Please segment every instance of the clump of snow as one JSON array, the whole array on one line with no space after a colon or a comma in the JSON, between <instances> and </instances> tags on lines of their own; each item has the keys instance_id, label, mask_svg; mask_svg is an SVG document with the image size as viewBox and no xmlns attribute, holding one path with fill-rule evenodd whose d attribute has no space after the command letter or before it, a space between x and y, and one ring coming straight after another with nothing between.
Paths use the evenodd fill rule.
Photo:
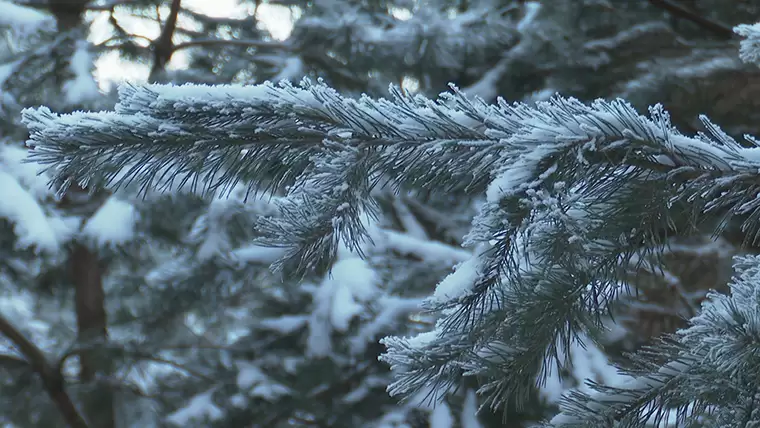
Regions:
<instances>
[{"instance_id":1,"label":"clump of snow","mask_svg":"<svg viewBox=\"0 0 760 428\"><path fill-rule=\"evenodd\" d=\"M175 425L182 426L192 425L191 421L201 421L207 418L211 420L217 420L223 417L223 410L213 402L213 398L214 388L197 395L190 399L189 403L184 407L174 412L167 417L167 421Z\"/></svg>"},{"instance_id":2,"label":"clump of snow","mask_svg":"<svg viewBox=\"0 0 760 428\"><path fill-rule=\"evenodd\" d=\"M286 249L273 247L269 247L253 244L234 249L231 253L232 258L241 264L271 264L282 258L286 254Z\"/></svg>"},{"instance_id":3,"label":"clump of snow","mask_svg":"<svg viewBox=\"0 0 760 428\"><path fill-rule=\"evenodd\" d=\"M87 220L83 228L82 234L91 239L100 246L115 245L121 245L134 239L135 235L135 225L137 221L137 213L134 207L130 204L117 198L112 196L96 211L94 215Z\"/></svg>"},{"instance_id":4,"label":"clump of snow","mask_svg":"<svg viewBox=\"0 0 760 428\"><path fill-rule=\"evenodd\" d=\"M280 71L272 80L276 82L283 80L292 82L298 80L302 78L304 74L304 66L302 61L300 57L296 56L291 56L286 59L282 68Z\"/></svg>"},{"instance_id":5,"label":"clump of snow","mask_svg":"<svg viewBox=\"0 0 760 428\"><path fill-rule=\"evenodd\" d=\"M253 396L271 399L287 394L291 391L285 386L272 382L270 378L263 373L259 368L251 364L239 361L238 366L240 370L237 377L237 383L238 387L244 390L248 390L249 394Z\"/></svg>"},{"instance_id":6,"label":"clump of snow","mask_svg":"<svg viewBox=\"0 0 760 428\"><path fill-rule=\"evenodd\" d=\"M462 428L483 428L477 417L478 407L476 394L474 390L470 389L466 393L460 418Z\"/></svg>"},{"instance_id":7,"label":"clump of snow","mask_svg":"<svg viewBox=\"0 0 760 428\"><path fill-rule=\"evenodd\" d=\"M11 175L26 189L40 201L47 197L52 197L54 193L48 184L49 180L49 176L42 173L43 167L37 163L31 162L27 162L29 153L28 149L22 145L0 144L0 163L4 169ZM0 76L0 81L2 81L2 76Z\"/></svg>"},{"instance_id":8,"label":"clump of snow","mask_svg":"<svg viewBox=\"0 0 760 428\"><path fill-rule=\"evenodd\" d=\"M746 24L739 25L734 28L735 33L745 38L740 44L740 58L744 61L750 63L760 64L760 23L750 25Z\"/></svg>"},{"instance_id":9,"label":"clump of snow","mask_svg":"<svg viewBox=\"0 0 760 428\"><path fill-rule=\"evenodd\" d=\"M372 239L378 248L396 251L408 255L413 255L426 261L452 265L463 262L471 258L472 254L468 251L440 242L419 238L410 233L402 233L390 230L378 230L371 233Z\"/></svg>"},{"instance_id":10,"label":"clump of snow","mask_svg":"<svg viewBox=\"0 0 760 428\"><path fill-rule=\"evenodd\" d=\"M305 325L308 321L308 317L301 315L287 315L282 317L261 319L258 324L268 329L276 331L283 334L289 334Z\"/></svg>"},{"instance_id":11,"label":"clump of snow","mask_svg":"<svg viewBox=\"0 0 760 428\"><path fill-rule=\"evenodd\" d=\"M376 274L363 259L356 257L350 259L342 260L335 264L328 280L332 285L333 293L331 305L331 314L330 318L333 326L340 331L345 331L351 319L361 313L362 309L361 303L369 300L376 292Z\"/></svg>"},{"instance_id":12,"label":"clump of snow","mask_svg":"<svg viewBox=\"0 0 760 428\"><path fill-rule=\"evenodd\" d=\"M470 259L458 265L455 271L449 275L437 285L436 289L430 301L445 302L467 295L471 290L478 278L479 274L479 257L471 257Z\"/></svg>"},{"instance_id":13,"label":"clump of snow","mask_svg":"<svg viewBox=\"0 0 760 428\"><path fill-rule=\"evenodd\" d=\"M377 291L377 276L367 262L358 257L354 256L337 261L334 265L332 270L323 280L314 292L314 308L309 323L308 351L311 355L324 356L328 354L332 348L331 341L331 334L333 330L346 331L352 319L361 314L364 308L363 304L376 295Z\"/></svg>"},{"instance_id":14,"label":"clump of snow","mask_svg":"<svg viewBox=\"0 0 760 428\"><path fill-rule=\"evenodd\" d=\"M19 248L32 248L45 251L57 251L62 243L56 229L50 222L42 207L28 191L22 187L14 177L0 169L0 217L8 219L14 226L14 231L17 236L17 244Z\"/></svg>"},{"instance_id":15,"label":"clump of snow","mask_svg":"<svg viewBox=\"0 0 760 428\"><path fill-rule=\"evenodd\" d=\"M0 0L0 27L8 27L16 31L21 35L31 32L43 25L49 24L52 25L54 21L52 17L34 9L17 4L11 1L4 0Z\"/></svg>"},{"instance_id":16,"label":"clump of snow","mask_svg":"<svg viewBox=\"0 0 760 428\"><path fill-rule=\"evenodd\" d=\"M227 253L231 246L230 238L226 230L223 225L224 221L228 214L233 202L228 200L214 199L209 205L207 212L196 220L189 235L189 240L201 243L196 256L199 261L206 261L217 255Z\"/></svg>"},{"instance_id":17,"label":"clump of snow","mask_svg":"<svg viewBox=\"0 0 760 428\"><path fill-rule=\"evenodd\" d=\"M436 330L430 330L432 331L423 332L418 334L414 336L401 339L405 342L408 347L415 349L423 349L428 345L432 343L439 338L439 332ZM381 344L382 343L389 347L390 343L400 339L393 337L387 337L381 340Z\"/></svg>"},{"instance_id":18,"label":"clump of snow","mask_svg":"<svg viewBox=\"0 0 760 428\"><path fill-rule=\"evenodd\" d=\"M99 87L93 76L92 71L94 59L90 51L88 42L81 40L77 42L76 49L70 60L69 68L73 74L73 78L67 81L63 88L67 104L76 105L97 98L100 94Z\"/></svg>"},{"instance_id":19,"label":"clump of snow","mask_svg":"<svg viewBox=\"0 0 760 428\"><path fill-rule=\"evenodd\" d=\"M247 399L241 394L236 394L230 397L230 404L235 407L238 408L245 408L247 404Z\"/></svg>"},{"instance_id":20,"label":"clump of snow","mask_svg":"<svg viewBox=\"0 0 760 428\"><path fill-rule=\"evenodd\" d=\"M430 414L430 427L439 428L454 428L454 419L451 413L451 409L449 407L445 402L441 402L435 406Z\"/></svg>"}]
</instances>

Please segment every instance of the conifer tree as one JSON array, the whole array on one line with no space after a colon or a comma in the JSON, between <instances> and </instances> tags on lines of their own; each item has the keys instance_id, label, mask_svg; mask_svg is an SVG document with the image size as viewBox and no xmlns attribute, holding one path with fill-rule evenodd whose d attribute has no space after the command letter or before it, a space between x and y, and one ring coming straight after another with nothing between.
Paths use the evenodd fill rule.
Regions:
<instances>
[{"instance_id":1,"label":"conifer tree","mask_svg":"<svg viewBox=\"0 0 760 428\"><path fill-rule=\"evenodd\" d=\"M640 267L664 255L672 238L690 239L721 232L738 223L747 243L754 243L758 232L756 192L758 142L750 136L740 143L703 116L704 132L693 136L677 131L662 105L652 106L645 117L623 100L585 102L560 96L533 104L481 101L455 89L435 100L392 89L390 99L348 98L321 82L303 81L299 87L287 83L244 86L123 86L115 112L57 114L46 108L24 111L36 162L46 166L60 192L79 182L93 188L127 189L136 180L144 193L167 188L224 192L242 185L242 193L267 191L288 184L271 203L273 211L256 217L249 230L256 230L255 245L281 249L273 268L303 287L310 275L337 272L331 281L342 279L341 263L371 264L372 253L385 244L373 222L385 187L398 192L485 195L463 243L472 253L441 281L423 306L437 316L434 329L411 336L392 336L382 340L388 349L383 357L397 375L390 394L409 398L419 393L439 399L465 379L476 379L482 404L491 408L529 404L536 384L546 379L557 366L568 369L578 344L601 344L605 322L620 293L632 286L630 266ZM690 426L746 426L759 422L755 406L757 258L749 255L735 260L736 275L727 294L712 293L686 328L635 354L618 375L573 390L562 399L561 412L546 422L550 426L657 426L663 421ZM743 61L757 61L760 26L737 26L736 32L745 37L740 53ZM301 422L332 423L314 416L312 412ZM439 414L436 426L446 426L452 416ZM314 296L318 302L323 286L317 286Z\"/></svg>"},{"instance_id":2,"label":"conifer tree","mask_svg":"<svg viewBox=\"0 0 760 428\"><path fill-rule=\"evenodd\" d=\"M11 293L2 330L8 346L7 403L2 417L15 426L155 426L159 424L237 426L252 422L261 426L289 426L295 421L343 426L425 425L459 418L474 427L476 402L472 389L451 398L451 407L400 406L385 391L391 374L377 358L382 349L377 340L390 333L407 334L428 328L432 320L418 315L411 327L408 320L438 279L471 255L457 247L471 217L472 201L454 184L449 195L375 194L379 215L358 227L372 232L373 245L336 249L316 268L283 282L268 266L282 253L250 243L264 232L260 219L282 216L278 203L249 203L248 186L255 179L279 202L283 187L297 177L274 167L240 179L242 184L208 190L199 196L177 179L169 196L156 191L147 196L138 194L145 182L112 194L85 183L56 193L44 189L50 175L35 176L40 168L28 162L19 142L26 134L17 124L21 106L45 104L59 111L109 108L109 99L98 95L90 74L93 54L114 48L152 63L149 80L181 82L188 80L215 83L239 80L245 69L231 73L219 64L221 55L195 49L206 45L237 48L237 66L267 56L258 50L277 48L280 59L266 69L246 69L258 78L291 76L282 73L336 72L341 61L329 56L315 58L308 42L337 43L332 36L320 41L312 36L337 11L313 10L320 19L304 19L288 47L271 41L247 21L211 19L183 8L178 0L170 3L158 37L147 47L134 44L139 35L126 33L115 9L142 13L161 1L99 4L62 2L43 5L3 2L17 12L6 28L13 32L2 89L8 108L3 117L9 124L4 152L5 187L19 191L6 200L24 197L29 206L1 213L7 226L8 278L3 285ZM360 69L334 74L331 81L340 82L350 91L372 90L373 74L381 66L398 81L413 71L388 69L389 61L377 61ZM85 43L84 11L109 14L117 36L98 47ZM206 30L197 34L183 28L182 17L250 35L251 39L225 39ZM463 29L446 42L441 25L435 34L418 34L402 41L411 45L433 41L468 48ZM394 61L400 54L399 44L370 39L357 46ZM180 73L166 68L174 52L190 49L193 69ZM415 73L449 72L436 78L442 87L455 68L419 62ZM381 10L358 8L357 19L381 20ZM462 25L485 25L485 9ZM359 31L354 22L343 22L332 31ZM49 27L29 26L18 17L31 17ZM421 29L420 20L395 24ZM299 71L287 68L300 60L307 64ZM406 27L388 33L406 37ZM432 14L444 23L458 19ZM203 56L210 58L205 69L198 64ZM48 253L43 238L56 244ZM437 50L438 56L454 52Z\"/></svg>"},{"instance_id":3,"label":"conifer tree","mask_svg":"<svg viewBox=\"0 0 760 428\"><path fill-rule=\"evenodd\" d=\"M696 113L709 112L728 134L752 132L757 66L737 60L731 25L758 13L753 3L552 1L552 8L535 2L284 2L300 11L291 38L275 41L254 19L213 18L185 7L182 1L2 3L1 24L13 32L2 55L3 292L14 295L2 312L11 346L5 355L2 416L17 426L75 425L72 409L96 427L106 419L128 426L504 426L499 410L507 409L506 426L524 426L525 421L553 417L560 394L575 387L554 422L596 427L617 416L632 427L676 409L707 426L733 423L752 398L738 389L715 400L709 388L737 388L721 375L750 372L747 359L726 369L698 353L702 378L679 378L658 387L669 366L696 367L691 349L733 353L751 338L737 330L736 320L751 319L752 258L741 258L730 298L715 294L698 316L706 288L722 288L731 272L731 258L745 239L753 245L751 201L741 200L753 143L739 144L707 122L714 143L685 137L669 123L694 135ZM43 110L27 113L36 161L52 168L37 178L38 165L25 163L18 110L42 104L61 114L75 109L112 109L109 97L80 97L92 93L91 54L118 49L125 58L150 64L150 81L211 84L313 79L299 88L288 84L220 87L123 86L115 113L59 115ZM73 259L100 270L103 299L90 319L107 340L82 340L72 288L66 279ZM109 15L114 37L96 47L85 44L83 11ZM633 366L614 349L632 349L696 316L685 334L638 355ZM53 396L39 354L62 366L71 407ZM159 18L159 37L131 33L123 13ZM740 171L734 182L719 182L714 203L700 192L719 172ZM72 196L71 180L96 193L61 206L60 195ZM753 59L754 27L741 27L744 59ZM384 390L391 380L386 361L398 378L391 389L409 399L401 407ZM85 377L77 362L83 358L107 363ZM671 117L656 107L645 120L635 111L662 100ZM177 70L169 66L179 51L188 55L190 68ZM737 332L728 348L708 348L727 331ZM433 102L429 100L455 82L467 96L455 92ZM391 101L379 101L390 81L409 91L392 90ZM587 103L562 98L534 106L556 91ZM622 96L631 101L590 103L594 98ZM378 338L390 335L384 363ZM611 355L625 370L619 374L608 365ZM458 281L476 282L458 296ZM44 188L52 178L58 194Z\"/></svg>"}]
</instances>

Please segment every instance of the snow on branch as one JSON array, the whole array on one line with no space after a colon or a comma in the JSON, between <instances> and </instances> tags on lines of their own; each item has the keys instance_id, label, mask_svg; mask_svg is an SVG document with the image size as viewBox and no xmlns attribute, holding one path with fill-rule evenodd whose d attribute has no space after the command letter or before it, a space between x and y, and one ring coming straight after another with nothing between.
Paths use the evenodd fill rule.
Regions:
<instances>
[{"instance_id":1,"label":"snow on branch","mask_svg":"<svg viewBox=\"0 0 760 428\"><path fill-rule=\"evenodd\" d=\"M30 32L37 28L41 25L54 24L52 16L43 13L25 6L16 4L14 2L6 0L0 0L0 9L3 13L0 13L0 27L7 27L20 32L26 33Z\"/></svg>"},{"instance_id":2,"label":"snow on branch","mask_svg":"<svg viewBox=\"0 0 760 428\"><path fill-rule=\"evenodd\" d=\"M739 25L734 28L734 32L744 38L740 43L740 58L744 61L750 63L760 64L760 22L752 25L745 24Z\"/></svg>"},{"instance_id":3,"label":"snow on branch","mask_svg":"<svg viewBox=\"0 0 760 428\"><path fill-rule=\"evenodd\" d=\"M467 11L454 16L432 8L420 8L407 20L396 19L384 20L379 23L360 12L342 7L324 15L301 18L296 24L293 35L297 45L320 46L322 52L331 52L350 59L354 68L371 69L384 68L391 64L398 72L415 73L422 67L427 70L458 70L468 61L475 61L479 58L487 57L490 52L497 52L515 44L518 38L515 24L504 16L511 6L496 11L488 7L472 7Z\"/></svg>"},{"instance_id":4,"label":"snow on branch","mask_svg":"<svg viewBox=\"0 0 760 428\"><path fill-rule=\"evenodd\" d=\"M757 397L754 384L746 390L741 384L760 375L757 368L757 353L760 348L760 303L758 289L760 285L760 256L746 256L735 259L737 273L730 285L731 292L727 295L713 293L704 301L701 314L690 320L689 327L669 336L656 352L651 349L639 352L634 360L647 369L644 373L631 372L631 380L617 387L594 385L596 391L590 394L573 394L563 407L562 412L552 419L551 424L558 427L580 427L603 426L607 420L616 420L627 426L641 426L667 420L688 426L695 423L701 425L735 427L745 426L746 421L753 420Z\"/></svg>"},{"instance_id":5,"label":"snow on branch","mask_svg":"<svg viewBox=\"0 0 760 428\"><path fill-rule=\"evenodd\" d=\"M410 396L432 386L453 386L461 376L480 376L489 380L479 391L494 408L509 400L527 400L548 359L561 360L560 353L602 325L600 319L621 287L620 265L663 243L664 235L692 235L699 220L713 213L746 217L747 236L756 237L760 200L756 199L760 149L751 137L746 148L703 117L706 133L691 137L676 131L660 105L652 107L647 118L623 100L583 102L558 96L535 105L499 101L493 106L455 90L435 100L411 96L391 87L391 99L346 98L324 84L305 81L298 87L285 83L248 86L123 86L115 112L56 114L45 108L24 110L34 160L46 165L59 191L75 181L90 188L123 186L135 181L146 190L188 186L216 192L244 182L252 191L276 190L286 195L277 201L281 216L261 222L262 244L286 248L285 257L276 264L289 274L328 269L341 244L358 252L371 237L364 225L375 209L371 190L379 186L438 192L458 191L487 197L465 241L476 253L440 284L440 290L425 304L442 314L435 331L418 338L388 338L386 359L400 374L390 392Z\"/></svg>"}]
</instances>

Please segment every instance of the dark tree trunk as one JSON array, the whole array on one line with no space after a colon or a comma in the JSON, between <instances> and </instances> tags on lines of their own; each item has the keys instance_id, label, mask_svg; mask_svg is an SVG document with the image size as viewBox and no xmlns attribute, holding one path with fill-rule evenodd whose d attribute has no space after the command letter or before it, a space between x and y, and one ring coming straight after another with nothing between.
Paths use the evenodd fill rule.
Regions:
<instances>
[{"instance_id":1,"label":"dark tree trunk","mask_svg":"<svg viewBox=\"0 0 760 428\"><path fill-rule=\"evenodd\" d=\"M111 365L106 355L97 351L107 340L107 315L105 307L105 292L103 286L103 270L98 255L82 243L76 242L70 251L68 259L70 278L75 290L75 306L79 341L87 346L87 350L79 354L81 382L92 385L91 391L84 399L84 409L91 426L95 428L115 428L115 421L113 391L107 386L95 382L98 374L108 376L111 371ZM49 0L49 10L56 20L58 31L72 30L82 25L85 9L90 0ZM62 201L62 206L75 210L81 209L81 205L92 205L85 190L74 185Z\"/></svg>"}]
</instances>

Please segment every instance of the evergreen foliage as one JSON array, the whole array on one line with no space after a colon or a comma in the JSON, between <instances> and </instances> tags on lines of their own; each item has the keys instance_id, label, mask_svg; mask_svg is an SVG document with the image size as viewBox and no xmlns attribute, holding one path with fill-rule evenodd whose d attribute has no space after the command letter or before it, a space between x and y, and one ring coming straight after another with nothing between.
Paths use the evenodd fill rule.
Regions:
<instances>
[{"instance_id":1,"label":"evergreen foliage","mask_svg":"<svg viewBox=\"0 0 760 428\"><path fill-rule=\"evenodd\" d=\"M552 360L563 366L571 363L567 351L576 343L597 343L611 304L622 289L630 267L659 254L670 236L691 237L710 231L717 234L737 217L749 243L758 235L756 188L758 142L749 136L743 146L703 116L706 132L690 137L676 130L659 104L643 117L627 102L599 100L589 104L559 96L534 104L488 104L455 90L434 100L391 89L391 99L347 98L321 83L304 82L299 88L286 83L248 86L126 86L114 112L58 115L45 108L25 111L34 159L53 173L58 190L77 182L93 188L118 188L136 179L144 189L160 189L179 179L193 190L223 190L245 178L250 188L278 188L287 181L284 197L274 202L279 214L261 217L254 228L262 234L253 242L284 249L275 267L297 280L312 271L321 272L338 257L340 246L363 256L362 244L372 237L364 219L374 217L373 190L460 192L469 195L487 194L463 243L474 252L437 286L434 294L424 302L427 309L440 315L433 330L410 337L384 338L388 351L383 357L398 375L389 392L404 397L426 392L436 398L468 377L478 378L484 404L496 409L511 401L527 405L537 380L545 379ZM552 426L641 426L671 418L691 426L708 419L721 426L744 426L755 421L754 388L755 257L739 259L730 297L713 293L688 328L633 358L640 368L624 370L632 379L617 385L595 385L596 395L574 390L563 402L561 413L552 419ZM744 26L736 30L749 37L742 49L743 59L755 59L756 27Z\"/></svg>"},{"instance_id":2,"label":"evergreen foliage","mask_svg":"<svg viewBox=\"0 0 760 428\"><path fill-rule=\"evenodd\" d=\"M0 329L2 340L0 421L11 426L425 427L576 426L747 426L756 423L754 383L756 255L737 257L730 289L722 289L732 269L730 256L755 247L758 225L756 140L736 141L730 134L753 132L759 25L738 25L739 56L731 27L760 12L750 1L728 7L716 2L560 0L547 4L519 1L280 2L297 13L291 36L279 41L255 19L260 2L247 3L251 18L208 17L177 0L97 3L83 0L0 2L0 25L7 33L0 66L0 252ZM96 55L116 50L125 59L149 64L149 81L174 84L124 84L113 97L98 92L90 72ZM113 37L99 44L87 43L85 11L108 16ZM130 16L157 20L161 32L152 38L128 27ZM180 53L187 54L188 69L168 67ZM725 131L705 118L691 119L706 111ZM646 117L637 113L659 99ZM21 140L33 148L28 159Z\"/></svg>"},{"instance_id":3,"label":"evergreen foliage","mask_svg":"<svg viewBox=\"0 0 760 428\"><path fill-rule=\"evenodd\" d=\"M429 328L432 319L421 315L407 321L439 279L471 254L458 247L474 208L469 199L456 195L376 194L376 218L354 226L371 235L374 244L361 250L362 260L346 248L332 247L321 269L284 282L268 268L282 252L251 244L267 231L260 219L284 216L281 184L294 181L295 175L280 176L275 166L200 195L177 188L170 194L138 194L141 186L86 195L81 189L97 190L92 185L76 186L54 194L45 186L52 177L28 161L21 142L27 135L18 113L24 106L44 104L58 111L111 108L109 96L99 94L89 70L97 54L118 50L124 58L151 63L151 81L220 83L292 73L299 52L317 52L310 46L296 46L313 38L306 29L287 43L277 43L251 19L214 19L193 11L158 2L96 4L66 1L51 2L48 15L42 5L2 2L15 12L4 24L9 36L2 86L7 128L3 128L3 189L7 191L2 213L5 227L3 291L8 294L2 327L6 363L3 421L11 426L214 426L320 424L335 426L425 426L429 420L461 419L476 427L476 402L471 390L451 397L451 407L401 406L384 391L391 380L387 366L376 358L383 351L377 340L390 333L409 334ZM161 34L145 46L145 36L130 31L124 21L129 15L150 17L155 6L164 6ZM107 13L114 36L97 45L86 44L83 13L91 6L93 13ZM190 70L172 70L166 67L173 52L190 51ZM362 87L350 82L356 92L367 89L373 67L391 65L379 62L356 72ZM327 55L306 61L310 70L338 70ZM247 195L252 179L272 201L252 203ZM376 39L380 48L399 48ZM97 299L82 307L82 296Z\"/></svg>"}]
</instances>

